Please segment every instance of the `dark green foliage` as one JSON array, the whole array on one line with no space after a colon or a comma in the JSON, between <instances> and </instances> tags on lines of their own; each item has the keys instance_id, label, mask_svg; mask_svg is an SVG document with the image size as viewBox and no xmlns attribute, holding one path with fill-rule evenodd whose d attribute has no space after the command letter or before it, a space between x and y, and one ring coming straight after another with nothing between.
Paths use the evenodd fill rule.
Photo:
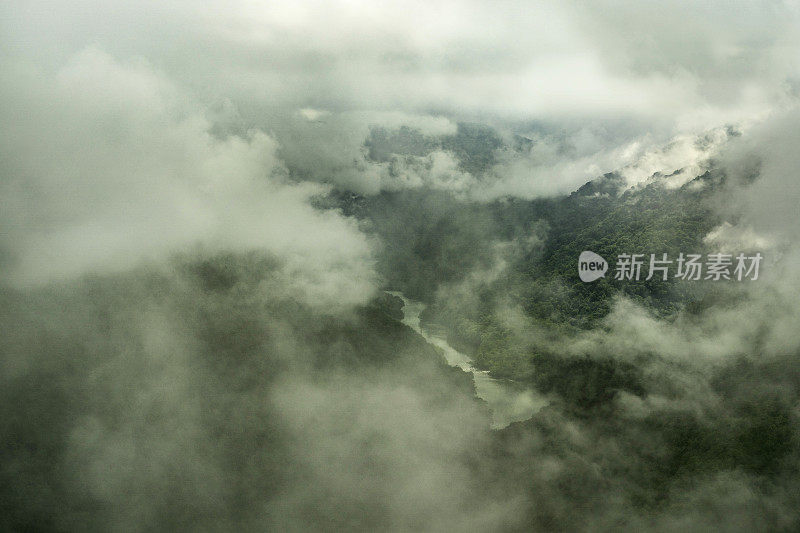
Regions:
<instances>
[{"instance_id":1,"label":"dark green foliage","mask_svg":"<svg viewBox=\"0 0 800 533\"><path fill-rule=\"evenodd\" d=\"M458 123L456 135L447 136L442 139L442 148L452 152L458 158L461 169L475 175L482 173L493 166L496 161L494 151L503 145L502 141L493 128L481 124L473 123Z\"/></svg>"},{"instance_id":2,"label":"dark green foliage","mask_svg":"<svg viewBox=\"0 0 800 533\"><path fill-rule=\"evenodd\" d=\"M582 283L577 276L576 261L581 251L590 250L599 254L613 265L620 254L644 254L647 262L652 252L658 260L664 252L673 262L680 253L702 253L705 249L702 239L719 221L706 203L710 188L695 193L686 187L676 190L668 190L656 184L637 190L627 191L620 196L590 196L600 191L615 193L619 180L612 174L589 184L558 204L558 209L550 209L547 219L551 229L539 261L529 261L518 266L529 281L522 290L526 309L532 316L556 323L568 323L581 328L594 327L608 312L611 299L615 294L623 294L663 315L669 315L686 302L685 287L677 285L673 279L662 281L658 275L646 281L646 262L639 282L614 279L614 271L610 270L604 278L590 284Z\"/></svg>"},{"instance_id":3,"label":"dark green foliage","mask_svg":"<svg viewBox=\"0 0 800 533\"><path fill-rule=\"evenodd\" d=\"M503 199L486 204L461 200L446 192L422 190L382 193L374 198L336 192L328 201L341 207L345 213L363 219L385 244L379 263L387 286L430 305L422 319L445 326L452 344L474 355L476 364L498 376L524 380L530 373L530 347L513 340L493 315L498 305L518 304L529 317L551 331L563 333L596 327L609 312L615 296L624 295L651 310L657 316L668 317L688 305L692 306L715 288L701 282L678 282L673 278L663 281L657 276L645 281L650 254L666 254L673 262L680 253L702 253L705 249L702 239L719 222L708 203L708 198L725 178L718 172L708 172L680 189L668 189L656 182L641 188L625 190L624 180L617 174L607 174L583 186L568 197L536 200ZM645 254L642 276L639 282L614 279L613 269L594 283L582 283L577 275L577 258L583 250L591 250L606 258L613 267L619 254ZM480 305L463 308L436 298L436 289L460 282L473 272L491 268L498 260L498 243L513 242L514 255L502 259L509 265L499 278L474 286ZM496 145L489 130L462 125L457 136L466 148L474 139L485 151L467 150L477 158L488 157ZM543 242L526 248L521 243L543 236ZM410 132L398 132L398 136L419 139Z\"/></svg>"},{"instance_id":4,"label":"dark green foliage","mask_svg":"<svg viewBox=\"0 0 800 533\"><path fill-rule=\"evenodd\" d=\"M534 369L532 378L540 390L557 394L566 404L579 410L587 410L608 404L615 396L618 391L623 390L641 396L645 393L640 372L635 366L612 359L593 359L588 357L572 358L563 358L545 353L535 355L533 362Z\"/></svg>"},{"instance_id":5,"label":"dark green foliage","mask_svg":"<svg viewBox=\"0 0 800 533\"><path fill-rule=\"evenodd\" d=\"M373 197L364 197L337 192L332 198L333 203L339 204L345 213L365 220L368 229L380 236L384 247L379 258L379 267L389 288L401 290L410 298L431 303L439 285L461 279L467 272L490 265L495 257L491 245L495 237L496 225L491 213L480 204L461 202L445 191L404 191L396 193L385 192Z\"/></svg>"},{"instance_id":6,"label":"dark green foliage","mask_svg":"<svg viewBox=\"0 0 800 533\"><path fill-rule=\"evenodd\" d=\"M659 361L654 353L623 361L611 354L574 357L550 352L551 341L594 329L600 334L617 295L631 299L662 321L669 321L681 310L700 321L707 312L738 306L747 294L736 284L651 280L615 281L613 270L595 283L582 283L577 276L577 258L583 250L595 251L614 265L619 254L667 254L673 261L682 253L706 253L703 237L722 221L712 206L712 197L727 180L721 172L712 169L680 189L667 189L657 182L627 191L620 175L610 173L585 185L568 197L536 200L505 199L485 204L474 203L437 191L409 191L383 194L375 198L349 197L344 212L358 216L388 245L381 268L391 287L428 304L422 322L446 327L450 344L472 355L475 365L497 377L532 383L551 403L526 422L516 423L498 432L493 456L486 468L511 483L528 489L527 527L534 530L638 530L653 526L656 516L694 512L722 516L739 505L739 499L726 504L726 498L741 498L752 529L792 531L799 521L779 511L800 501L791 495L799 478L797 401L800 395L800 371L796 354L759 362L758 353L746 359L721 362L706 374ZM515 253L502 256L508 268L493 278L474 275L497 260L498 243L510 243ZM522 309L529 337L514 329L504 311ZM490 161L493 143L484 142L486 148L471 161ZM523 239L539 235L542 241L525 249ZM755 348L764 342L759 336L752 341ZM531 149L520 140L518 149Z\"/></svg>"},{"instance_id":7,"label":"dark green foliage","mask_svg":"<svg viewBox=\"0 0 800 533\"><path fill-rule=\"evenodd\" d=\"M221 254L204 258L178 257L172 271L135 270L126 274L87 277L77 282L23 291L0 289L0 354L4 363L0 379L0 528L4 531L104 531L110 523L124 523L123 510L147 502L148 516L135 518L150 530L198 530L210 524L228 524L220 530L254 530L263 527L263 507L293 484L304 486L304 473L282 414L276 411L270 396L277 384L301 376L305 382L324 381L338 374L357 375L373 372L424 398L423 408L453 400L453 394L474 402L474 388L468 374L447 366L438 350L397 320L397 299L384 297L356 310L354 316L332 317L268 288L279 262L257 254ZM336 520L367 519L355 501L348 515L341 507L347 499L343 497L316 518L318 528L332 527ZM83 475L97 483L117 483L100 495L85 487ZM92 470L94 456L113 465L101 471ZM101 455L104 449L120 454L117 460ZM382 510L376 507L373 519L380 523Z\"/></svg>"},{"instance_id":8,"label":"dark green foliage","mask_svg":"<svg viewBox=\"0 0 800 533\"><path fill-rule=\"evenodd\" d=\"M417 130L404 125L394 131L379 127L373 127L364 143L369 159L378 162L389 162L395 157L413 156L418 157L425 156L435 150L442 150L452 153L458 161L460 169L475 175L481 174L496 164L495 151L503 146L503 142L494 129L482 123L458 123L455 134L438 137L427 136ZM532 145L532 140L516 136L516 146L520 151Z\"/></svg>"},{"instance_id":9,"label":"dark green foliage","mask_svg":"<svg viewBox=\"0 0 800 533\"><path fill-rule=\"evenodd\" d=\"M372 160L379 162L385 162L390 161L393 155L425 156L441 144L435 139L424 136L420 131L402 125L398 130L390 131L380 127L371 128L369 137L365 140L364 145L368 150L368 157Z\"/></svg>"},{"instance_id":10,"label":"dark green foliage","mask_svg":"<svg viewBox=\"0 0 800 533\"><path fill-rule=\"evenodd\" d=\"M398 321L404 319L404 314L403 309L404 303L402 299L396 296L384 292L377 296L372 305L376 308L390 317Z\"/></svg>"}]
</instances>

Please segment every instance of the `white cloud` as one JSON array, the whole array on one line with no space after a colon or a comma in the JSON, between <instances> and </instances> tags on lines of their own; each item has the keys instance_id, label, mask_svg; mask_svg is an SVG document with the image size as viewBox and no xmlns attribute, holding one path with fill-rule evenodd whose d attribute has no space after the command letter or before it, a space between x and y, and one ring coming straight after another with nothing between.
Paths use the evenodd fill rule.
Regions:
<instances>
[{"instance_id":1,"label":"white cloud","mask_svg":"<svg viewBox=\"0 0 800 533\"><path fill-rule=\"evenodd\" d=\"M371 246L352 221L331 212L318 212L309 205L309 198L324 191L322 185L287 183L286 171L276 154L278 147L274 139L258 129L244 135L221 138L212 135L202 107L143 62L121 64L96 47L78 53L56 75L37 78L20 69L3 75L2 145L7 176L2 183L4 236L1 242L15 262L6 275L16 283L35 283L79 274L87 270L125 269L143 259L158 259L196 245L223 250L264 250L281 258L292 273L292 284L311 300L324 305L359 303L369 295L375 279L371 266Z\"/></svg>"},{"instance_id":2,"label":"white cloud","mask_svg":"<svg viewBox=\"0 0 800 533\"><path fill-rule=\"evenodd\" d=\"M243 125L262 128L280 143L291 167L304 171L303 178L334 183L363 192L375 192L382 187L381 171L360 161L360 148L370 124L391 128L404 124L427 131L452 129L458 119L498 122L546 121L579 138L593 129L595 148L575 154L549 153L546 146L539 146L536 156L550 161L531 170L524 161L503 166L500 184L485 186L478 196L550 194L632 162L625 157L633 145L643 154L678 136L695 135L717 126L749 120L787 102L800 76L800 63L793 51L800 45L798 5L787 2L758 2L733 9L717 3L660 2L657 6L635 2L600 2L588 6L574 2L504 2L498 5L475 2L269 2L171 2L168 6L153 2L130 7L117 2L82 1L75 3L7 2L2 6L7 59L46 70L60 67L71 55L94 44L124 62L143 56L182 90L188 89L203 102L230 100L242 109Z\"/></svg>"}]
</instances>

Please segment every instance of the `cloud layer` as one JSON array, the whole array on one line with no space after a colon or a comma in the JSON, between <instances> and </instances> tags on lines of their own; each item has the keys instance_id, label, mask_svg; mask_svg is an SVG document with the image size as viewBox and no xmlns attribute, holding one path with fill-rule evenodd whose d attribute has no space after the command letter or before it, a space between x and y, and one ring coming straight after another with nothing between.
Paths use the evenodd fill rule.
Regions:
<instances>
[{"instance_id":1,"label":"cloud layer","mask_svg":"<svg viewBox=\"0 0 800 533\"><path fill-rule=\"evenodd\" d=\"M396 162L392 170L364 159L362 146L371 126L420 128L426 135L463 121L488 121L507 134L525 135L536 143L531 153L502 158L501 182L477 187L476 198L491 198L508 194L530 197L567 192L588 178L631 164L674 138L704 134L709 129L756 119L797 99L800 68L797 58L799 10L791 1L761 1L734 8L717 3L662 2L656 7L630 2L601 2L587 6L572 2L505 2L491 6L476 2L330 2L212 3L176 2L168 8L152 2L134 10L126 5L85 0L76 4L11 3L4 4L5 61L35 77L57 71L92 46L125 65L144 59L170 82L209 109L231 101L239 115L212 119L242 133L256 127L278 142L290 170L303 177L365 192L430 184L471 190L475 185L446 159L453 154L436 154L426 161Z\"/></svg>"},{"instance_id":2,"label":"cloud layer","mask_svg":"<svg viewBox=\"0 0 800 533\"><path fill-rule=\"evenodd\" d=\"M3 88L7 103L3 111L4 180L2 222L7 229L0 242L5 260L4 277L16 283L34 283L67 278L89 271L123 271L143 260L158 260L199 247L209 250L244 251L254 249L269 251L284 260L288 286L295 286L307 301L333 306L365 302L374 288L375 275L371 267L372 246L353 222L333 213L313 210L309 199L326 191L320 184L288 182L286 168L277 156L277 141L257 128L238 135L213 135L210 113L143 61L124 65L94 46L79 53L51 76L28 71L25 64L3 73Z\"/></svg>"}]
</instances>

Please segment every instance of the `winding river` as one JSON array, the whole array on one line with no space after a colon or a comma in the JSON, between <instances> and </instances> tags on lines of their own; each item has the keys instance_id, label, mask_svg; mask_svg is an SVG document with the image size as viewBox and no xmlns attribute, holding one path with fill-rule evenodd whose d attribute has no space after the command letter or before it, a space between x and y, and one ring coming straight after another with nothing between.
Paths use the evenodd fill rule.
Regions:
<instances>
[{"instance_id":1,"label":"winding river","mask_svg":"<svg viewBox=\"0 0 800 533\"><path fill-rule=\"evenodd\" d=\"M401 292L387 291L387 293L402 299L404 303L402 323L408 326L425 338L427 342L441 349L448 364L457 367L472 374L477 396L486 402L492 413L492 427L496 429L503 428L514 422L528 419L549 402L532 388L511 381L492 378L487 372L475 368L468 356L450 346L443 333L421 328L420 315L425 307L423 303L408 299Z\"/></svg>"}]
</instances>

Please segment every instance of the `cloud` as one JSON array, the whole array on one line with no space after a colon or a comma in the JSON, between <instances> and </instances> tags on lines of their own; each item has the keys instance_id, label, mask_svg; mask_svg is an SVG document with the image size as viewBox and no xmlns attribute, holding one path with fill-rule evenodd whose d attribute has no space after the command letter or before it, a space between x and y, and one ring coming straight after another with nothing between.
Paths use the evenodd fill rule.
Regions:
<instances>
[{"instance_id":1,"label":"cloud","mask_svg":"<svg viewBox=\"0 0 800 533\"><path fill-rule=\"evenodd\" d=\"M758 280L741 283L711 283L692 292L692 304L669 319L657 316L644 306L619 296L601 327L572 336L563 336L552 348L557 354L615 359L637 365L652 377L650 402L660 406L657 390L682 391L674 400L683 405L700 405L709 400L710 381L723 368L741 361L780 364L800 351L800 336L794 326L800 319L800 308L797 304L800 294L800 240L794 205L798 183L794 173L800 163L797 156L797 110L788 110L751 127L741 136L730 138L718 153L717 162L727 175L727 182L714 188L711 202L723 222L708 233L703 240L710 252L762 254Z\"/></svg>"},{"instance_id":2,"label":"cloud","mask_svg":"<svg viewBox=\"0 0 800 533\"><path fill-rule=\"evenodd\" d=\"M504 2L498 7L476 2L293 2L277 1L264 6L243 0L233 3L184 1L134 10L111 3L85 0L77 4L5 3L6 59L55 69L87 46L96 46L125 63L143 56L175 85L196 95L201 102L232 101L242 113L244 129L261 128L282 147L281 158L304 179L327 182L362 192L424 185L464 188L465 179L450 172L445 180L420 176L416 168L392 170L364 161L361 148L370 126L422 128L421 121L452 126L459 121L482 121L529 136L519 124L532 121L554 125L555 134L540 139L530 157L502 159L500 180L479 186L475 198L492 198L505 194L529 197L561 193L582 180L635 163L634 154L652 153L673 139L690 138L713 128L755 119L791 100L800 72L796 57L798 8L791 2L759 2L731 9L718 3L692 4L672 0L652 7L633 2L600 2L588 7L573 2ZM577 150L571 153L560 149L559 133Z\"/></svg>"},{"instance_id":3,"label":"cloud","mask_svg":"<svg viewBox=\"0 0 800 533\"><path fill-rule=\"evenodd\" d=\"M26 483L7 483L2 495L12 508L0 520L7 529L44 524L63 529L142 530L176 528L315 530L331 528L446 531L454 525L489 530L518 525L525 499L488 484L480 461L492 453L487 410L474 397L470 378L445 366L437 351L412 332L377 309L361 309L355 317L306 304L284 292L282 267L262 254L225 254L183 258L169 271L146 266L123 273L89 277L69 283L21 290L0 289L5 308L0 323L10 333L0 338L2 398L6 407L0 433L12 445L3 451L4 462L16 466L3 474L8 481L24 478Z\"/></svg>"},{"instance_id":4,"label":"cloud","mask_svg":"<svg viewBox=\"0 0 800 533\"><path fill-rule=\"evenodd\" d=\"M191 2L11 2L0 6L0 226L3 424L7 514L0 520L10 529L264 529L467 529L656 527L717 524L735 527L750 517L750 528L791 528L793 473L796 451L780 447L796 438L798 324L797 170L797 2L714 3L568 2ZM513 283L506 265L535 255L541 243L511 226L498 241L498 219L469 203L509 196L528 198L563 193L600 174L617 170L632 185L647 183L655 171L672 175L660 181L677 187L707 168L709 157L722 162L729 178L716 200L726 220L706 237L709 246L765 246L762 278L740 291L709 292L702 304L667 321L628 299L618 299L601 328L563 337L531 324L517 303L485 301L480 291L490 284ZM455 319L470 312L473 325L494 311L509 345L523 355L538 344L576 362L552 394L567 397L499 435L489 431L484 410L423 342L367 304L380 282L374 262L383 260L384 274L405 276ZM399 240L378 246L352 218L311 206L334 187L370 195L415 188L415 195L386 199L382 225ZM631 367L633 376L596 416L570 412L569 399L607 393L600 378ZM394 212L408 197L415 201L413 225ZM744 125L742 138L731 139L726 124ZM766 478L778 486L771 495L759 483ZM733 450L763 443L777 448ZM714 472L697 476L699 463Z\"/></svg>"},{"instance_id":5,"label":"cloud","mask_svg":"<svg viewBox=\"0 0 800 533\"><path fill-rule=\"evenodd\" d=\"M329 499L338 501L337 509L327 510L329 516L339 516L338 520L350 520L348 528L370 529L382 523L397 531L420 528L433 531L467 528L490 529L517 523L522 502L518 497L498 502L482 494L477 474L469 465L476 453L488 453L485 421L477 415L476 405L457 401L458 392L450 391L454 399L435 399L439 394L422 387L398 382L397 371L391 375L379 373L356 377L337 375L317 383L289 381L274 390L273 397L281 413L282 420L297 443L296 453L300 459L297 469L314 478L314 484L296 484L269 505L278 522L273 526L280 529L305 524L307 528L313 527L313 509Z\"/></svg>"},{"instance_id":6,"label":"cloud","mask_svg":"<svg viewBox=\"0 0 800 533\"><path fill-rule=\"evenodd\" d=\"M21 68L4 72L2 87L4 99L2 138L6 176L3 182L3 226L9 228L0 242L9 263L5 276L15 283L36 283L75 276L86 271L124 270L144 259L157 260L199 246L212 250L267 250L285 261L291 283L303 297L325 306L363 302L371 294L376 278L371 266L373 247L354 222L331 212L318 212L308 202L327 189L315 183L290 183L275 140L256 128L239 135L214 136L206 110L145 62L122 64L95 47L81 51L52 76L37 76Z\"/></svg>"}]
</instances>

